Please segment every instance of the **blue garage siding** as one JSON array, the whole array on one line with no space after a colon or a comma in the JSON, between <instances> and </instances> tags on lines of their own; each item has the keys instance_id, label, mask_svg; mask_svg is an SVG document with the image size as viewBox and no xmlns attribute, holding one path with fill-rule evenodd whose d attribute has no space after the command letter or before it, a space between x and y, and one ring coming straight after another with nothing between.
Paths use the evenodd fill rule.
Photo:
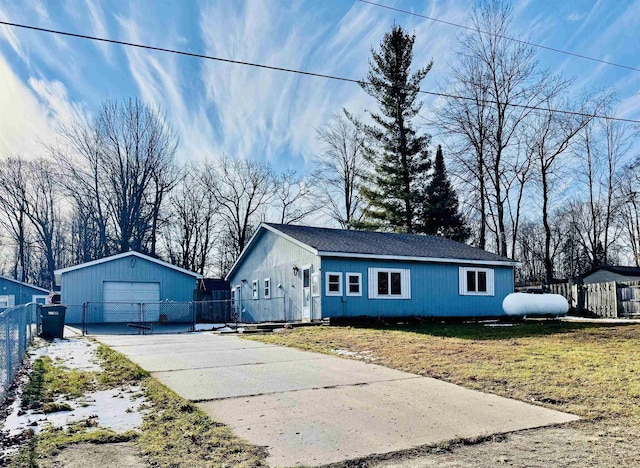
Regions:
<instances>
[{"instance_id":1,"label":"blue garage siding","mask_svg":"<svg viewBox=\"0 0 640 468\"><path fill-rule=\"evenodd\" d=\"M195 277L136 256L129 256L66 272L61 275L61 285L62 303L66 305L79 305L85 302L103 302L103 283L107 281L155 282L160 283L160 300L168 300L178 302L187 302L193 300L196 283ZM80 307L68 307L67 312L66 323L80 323L82 319Z\"/></svg>"},{"instance_id":2,"label":"blue garage siding","mask_svg":"<svg viewBox=\"0 0 640 468\"><path fill-rule=\"evenodd\" d=\"M270 231L264 230L254 242L241 263L229 278L232 287L240 286L240 298L242 305L242 319L249 321L302 320L302 266L311 265L312 273L317 272L319 267L319 259L313 253ZM271 278L271 299L263 299L263 287L265 278ZM259 280L259 298L256 302L252 300L252 280ZM320 307L319 298L315 299L311 318L320 318ZM294 277L292 266L294 264L300 268L300 273ZM283 288L278 288L279 283Z\"/></svg>"},{"instance_id":3,"label":"blue garage siding","mask_svg":"<svg viewBox=\"0 0 640 468\"><path fill-rule=\"evenodd\" d=\"M377 260L332 258L324 257L322 261L323 280L326 272L343 272L343 297L326 296L326 285L322 284L323 317L366 316L416 316L439 317L470 317L503 315L502 302L505 296L514 291L513 268L506 266L493 266L495 291L495 296L464 296L459 294L459 266L475 266L462 264L442 264L419 262L381 261ZM370 267L411 269L411 299L368 299L368 271ZM362 274L362 296L344 296L345 284L345 276L347 272Z\"/></svg>"}]
</instances>

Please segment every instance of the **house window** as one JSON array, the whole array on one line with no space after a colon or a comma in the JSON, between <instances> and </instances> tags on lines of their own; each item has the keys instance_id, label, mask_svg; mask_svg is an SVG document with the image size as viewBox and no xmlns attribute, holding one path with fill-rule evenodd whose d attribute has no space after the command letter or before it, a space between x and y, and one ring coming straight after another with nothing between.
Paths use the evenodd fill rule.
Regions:
<instances>
[{"instance_id":1,"label":"house window","mask_svg":"<svg viewBox=\"0 0 640 468\"><path fill-rule=\"evenodd\" d=\"M317 297L320 296L320 289L319 280L320 278L319 273L313 273L311 277L311 293L313 297Z\"/></svg>"},{"instance_id":2,"label":"house window","mask_svg":"<svg viewBox=\"0 0 640 468\"><path fill-rule=\"evenodd\" d=\"M359 273L346 273L346 296L362 296L361 285L362 281L361 280L362 275Z\"/></svg>"},{"instance_id":3,"label":"house window","mask_svg":"<svg viewBox=\"0 0 640 468\"><path fill-rule=\"evenodd\" d=\"M269 299L271 297L270 292L271 287L270 284L270 278L266 278L264 279L263 288L263 296L265 299Z\"/></svg>"},{"instance_id":4,"label":"house window","mask_svg":"<svg viewBox=\"0 0 640 468\"><path fill-rule=\"evenodd\" d=\"M32 298L32 302L34 302L38 304L46 304L48 300L48 295L33 295Z\"/></svg>"},{"instance_id":5,"label":"house window","mask_svg":"<svg viewBox=\"0 0 640 468\"><path fill-rule=\"evenodd\" d=\"M342 296L342 273L338 272L326 272L326 296Z\"/></svg>"},{"instance_id":6,"label":"house window","mask_svg":"<svg viewBox=\"0 0 640 468\"><path fill-rule=\"evenodd\" d=\"M0 295L0 308L8 308L10 305L10 297L7 295Z\"/></svg>"},{"instance_id":7,"label":"house window","mask_svg":"<svg viewBox=\"0 0 640 468\"><path fill-rule=\"evenodd\" d=\"M406 269L369 268L369 298L374 299L411 299L411 291L410 270Z\"/></svg>"},{"instance_id":8,"label":"house window","mask_svg":"<svg viewBox=\"0 0 640 468\"><path fill-rule=\"evenodd\" d=\"M459 291L460 295L479 295L494 296L494 270L489 268L465 267L459 267Z\"/></svg>"},{"instance_id":9,"label":"house window","mask_svg":"<svg viewBox=\"0 0 640 468\"><path fill-rule=\"evenodd\" d=\"M259 284L258 280L253 280L252 285L252 297L255 301L256 300L259 298L258 282Z\"/></svg>"}]
</instances>

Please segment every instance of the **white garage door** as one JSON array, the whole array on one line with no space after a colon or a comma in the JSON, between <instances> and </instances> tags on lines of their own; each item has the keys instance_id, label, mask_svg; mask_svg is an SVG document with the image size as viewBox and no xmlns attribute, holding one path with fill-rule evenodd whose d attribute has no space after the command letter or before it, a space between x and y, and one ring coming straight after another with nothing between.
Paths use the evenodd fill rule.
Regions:
<instances>
[{"instance_id":1,"label":"white garage door","mask_svg":"<svg viewBox=\"0 0 640 468\"><path fill-rule=\"evenodd\" d=\"M158 304L144 305L144 320L141 316L138 304L153 303L159 302L159 283L147 282L104 282L103 292L104 310L104 322L125 322L154 321L158 321Z\"/></svg>"}]
</instances>

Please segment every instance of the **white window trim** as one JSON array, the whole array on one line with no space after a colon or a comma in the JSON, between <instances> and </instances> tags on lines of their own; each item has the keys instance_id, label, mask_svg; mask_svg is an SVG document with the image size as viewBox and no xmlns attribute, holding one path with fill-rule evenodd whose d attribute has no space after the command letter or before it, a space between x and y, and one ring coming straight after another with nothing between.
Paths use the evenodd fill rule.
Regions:
<instances>
[{"instance_id":1,"label":"white window trim","mask_svg":"<svg viewBox=\"0 0 640 468\"><path fill-rule=\"evenodd\" d=\"M325 277L326 296L341 296L343 295L343 291L342 272L326 272ZM338 286L339 284L339 291L335 292L336 291L330 291L329 288L329 275L337 275L339 279Z\"/></svg>"},{"instance_id":2,"label":"white window trim","mask_svg":"<svg viewBox=\"0 0 640 468\"><path fill-rule=\"evenodd\" d=\"M10 303L9 296L7 295L0 295L0 308L8 308Z\"/></svg>"},{"instance_id":3,"label":"white window trim","mask_svg":"<svg viewBox=\"0 0 640 468\"><path fill-rule=\"evenodd\" d=\"M393 300L402 299L411 299L411 278L410 269L383 268L368 268L368 299L389 299ZM377 291L378 290L377 277L379 272L396 273L401 273L401 295L379 295Z\"/></svg>"},{"instance_id":4,"label":"white window trim","mask_svg":"<svg viewBox=\"0 0 640 468\"><path fill-rule=\"evenodd\" d=\"M258 281L257 279L252 281L252 299L254 300L258 300L260 295L259 292L259 279Z\"/></svg>"},{"instance_id":5,"label":"white window trim","mask_svg":"<svg viewBox=\"0 0 640 468\"><path fill-rule=\"evenodd\" d=\"M490 268L470 267L459 267L459 294L467 296L495 296L494 277L494 269ZM487 290L486 292L467 291L467 271L480 272L486 272Z\"/></svg>"},{"instance_id":6,"label":"white window trim","mask_svg":"<svg viewBox=\"0 0 640 468\"><path fill-rule=\"evenodd\" d=\"M36 303L37 301L37 299L44 299L44 303L42 304L48 304L49 295L32 295L32 302Z\"/></svg>"},{"instance_id":7,"label":"white window trim","mask_svg":"<svg viewBox=\"0 0 640 468\"><path fill-rule=\"evenodd\" d=\"M321 294L320 275L317 271L316 273L312 273L311 278L310 289L311 287L311 296L314 297L319 297ZM317 282L318 287L316 291L314 291L314 278Z\"/></svg>"},{"instance_id":8,"label":"white window trim","mask_svg":"<svg viewBox=\"0 0 640 468\"><path fill-rule=\"evenodd\" d=\"M263 281L263 298L266 299L270 299L271 297L271 283L270 278L264 278Z\"/></svg>"},{"instance_id":9,"label":"white window trim","mask_svg":"<svg viewBox=\"0 0 640 468\"><path fill-rule=\"evenodd\" d=\"M345 292L346 296L362 296L362 274L360 273L352 272L349 272L345 273ZM354 293L350 292L350 287L349 278L354 276L358 277L358 281L359 289L358 293Z\"/></svg>"}]
</instances>

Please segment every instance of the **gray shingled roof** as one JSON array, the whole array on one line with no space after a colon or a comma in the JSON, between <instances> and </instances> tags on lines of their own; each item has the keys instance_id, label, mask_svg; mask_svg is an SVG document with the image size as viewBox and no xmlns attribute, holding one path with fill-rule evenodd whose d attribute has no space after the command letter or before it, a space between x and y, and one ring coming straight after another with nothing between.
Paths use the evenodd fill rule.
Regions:
<instances>
[{"instance_id":1,"label":"gray shingled roof","mask_svg":"<svg viewBox=\"0 0 640 468\"><path fill-rule=\"evenodd\" d=\"M640 276L640 267L628 266L624 266L608 265L604 264L596 267L581 275L583 277L590 275L600 270L604 270L615 273L625 276Z\"/></svg>"},{"instance_id":2,"label":"gray shingled roof","mask_svg":"<svg viewBox=\"0 0 640 468\"><path fill-rule=\"evenodd\" d=\"M293 225L287 225L267 223L267 225L321 252L332 252L396 256L439 258L468 260L513 262L513 260L452 240L436 236L365 231L344 230Z\"/></svg>"}]
</instances>

